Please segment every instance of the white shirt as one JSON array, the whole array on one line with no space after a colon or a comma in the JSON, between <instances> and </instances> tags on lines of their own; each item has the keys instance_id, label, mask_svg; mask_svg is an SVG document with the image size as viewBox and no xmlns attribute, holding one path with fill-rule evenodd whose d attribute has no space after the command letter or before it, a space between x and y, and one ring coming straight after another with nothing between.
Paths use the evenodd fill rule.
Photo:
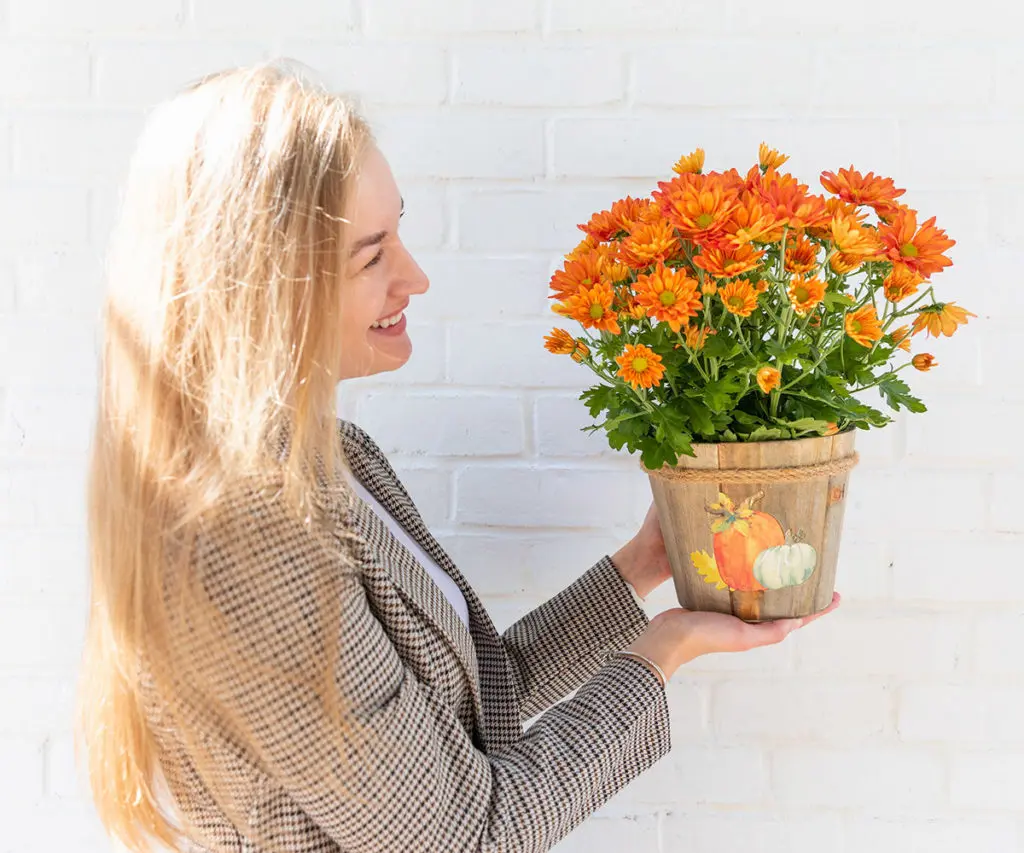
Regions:
<instances>
[{"instance_id":1,"label":"white shirt","mask_svg":"<svg viewBox=\"0 0 1024 853\"><path fill-rule=\"evenodd\" d=\"M457 584L405 530L390 513L363 485L358 479L350 475L348 479L357 494L372 507L380 519L388 526L392 533L410 552L426 570L448 600L465 625L469 624L468 606L462 593Z\"/></svg>"}]
</instances>

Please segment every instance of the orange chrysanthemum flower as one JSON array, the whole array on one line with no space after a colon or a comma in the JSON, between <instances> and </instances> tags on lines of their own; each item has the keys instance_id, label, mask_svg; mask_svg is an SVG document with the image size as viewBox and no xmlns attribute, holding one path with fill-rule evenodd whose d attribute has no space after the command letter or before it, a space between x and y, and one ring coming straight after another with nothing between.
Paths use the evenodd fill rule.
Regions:
<instances>
[{"instance_id":1,"label":"orange chrysanthemum flower","mask_svg":"<svg viewBox=\"0 0 1024 853\"><path fill-rule=\"evenodd\" d=\"M713 296L718 292L718 287L716 282L713 279L709 278L701 285L701 291L702 295Z\"/></svg>"},{"instance_id":2,"label":"orange chrysanthemum flower","mask_svg":"<svg viewBox=\"0 0 1024 853\"><path fill-rule=\"evenodd\" d=\"M605 241L613 239L622 232L628 232L632 226L652 216L652 202L648 199L636 199L628 196L613 203L611 209L595 213L588 222L577 226L581 230L598 240Z\"/></svg>"},{"instance_id":3,"label":"orange chrysanthemum flower","mask_svg":"<svg viewBox=\"0 0 1024 853\"><path fill-rule=\"evenodd\" d=\"M581 286L590 287L602 281L602 269L604 262L601 256L596 251L580 252L577 257L565 261L562 269L555 272L552 276L550 283L550 287L553 293L548 297L561 300L575 294Z\"/></svg>"},{"instance_id":4,"label":"orange chrysanthemum flower","mask_svg":"<svg viewBox=\"0 0 1024 853\"><path fill-rule=\"evenodd\" d=\"M967 318L978 316L952 302L947 303L937 303L921 310L912 322L912 335L925 330L930 337L938 337L942 335L949 337L953 335L959 325L964 325L968 322Z\"/></svg>"},{"instance_id":5,"label":"orange chrysanthemum flower","mask_svg":"<svg viewBox=\"0 0 1024 853\"><path fill-rule=\"evenodd\" d=\"M702 304L699 292L699 283L680 270L674 270L660 264L651 274L639 276L635 286L637 302L642 305L647 315L654 320L667 322L674 333L678 333L682 327L688 323L689 319L696 316Z\"/></svg>"},{"instance_id":6,"label":"orange chrysanthemum flower","mask_svg":"<svg viewBox=\"0 0 1024 853\"><path fill-rule=\"evenodd\" d=\"M654 263L668 260L681 251L681 245L671 224L666 219L659 219L653 222L644 222L634 225L628 236L619 245L619 256L624 263L634 269L644 269Z\"/></svg>"},{"instance_id":7,"label":"orange chrysanthemum flower","mask_svg":"<svg viewBox=\"0 0 1024 853\"><path fill-rule=\"evenodd\" d=\"M731 215L731 220L725 229L732 243L737 246L752 242L771 243L782 239L784 221L780 222L776 216L765 206L756 194L745 189L740 192L737 203Z\"/></svg>"},{"instance_id":8,"label":"orange chrysanthemum flower","mask_svg":"<svg viewBox=\"0 0 1024 853\"><path fill-rule=\"evenodd\" d=\"M938 362L932 354L924 353L920 353L912 358L912 363L915 369L924 372L928 371L934 367L938 366Z\"/></svg>"},{"instance_id":9,"label":"orange chrysanthemum flower","mask_svg":"<svg viewBox=\"0 0 1024 853\"><path fill-rule=\"evenodd\" d=\"M847 314L845 322L845 328L846 334L859 344L869 348L883 336L882 328L873 305L866 305L854 312Z\"/></svg>"},{"instance_id":10,"label":"orange chrysanthemum flower","mask_svg":"<svg viewBox=\"0 0 1024 853\"><path fill-rule=\"evenodd\" d=\"M719 290L719 295L727 311L737 316L748 317L757 307L757 299L754 289L748 281L740 279L734 279Z\"/></svg>"},{"instance_id":11,"label":"orange chrysanthemum flower","mask_svg":"<svg viewBox=\"0 0 1024 853\"><path fill-rule=\"evenodd\" d=\"M560 328L554 328L544 339L544 343L545 349L554 354L570 354L576 347L576 339L568 332Z\"/></svg>"},{"instance_id":12,"label":"orange chrysanthemum flower","mask_svg":"<svg viewBox=\"0 0 1024 853\"><path fill-rule=\"evenodd\" d=\"M775 368L766 365L757 371L756 378L757 383L763 393L767 394L775 388L780 386L781 382L781 372Z\"/></svg>"},{"instance_id":13,"label":"orange chrysanthemum flower","mask_svg":"<svg viewBox=\"0 0 1024 853\"><path fill-rule=\"evenodd\" d=\"M728 180L716 175L697 175L688 173L680 175L668 182L658 182L659 189L652 193L662 213L679 231L682 237L701 244L718 243L724 239L732 212L737 203L737 191Z\"/></svg>"},{"instance_id":14,"label":"orange chrysanthemum flower","mask_svg":"<svg viewBox=\"0 0 1024 853\"><path fill-rule=\"evenodd\" d=\"M702 349L705 343L707 336L716 334L715 329L706 328L702 329L695 325L689 325L685 331L685 340L686 346L695 351Z\"/></svg>"},{"instance_id":15,"label":"orange chrysanthemum flower","mask_svg":"<svg viewBox=\"0 0 1024 853\"><path fill-rule=\"evenodd\" d=\"M957 242L947 238L945 231L934 226L936 217L932 217L917 228L916 211L906 208L895 215L891 223L880 225L879 232L886 257L896 263L901 263L927 280L932 274L952 265L952 261L942 253Z\"/></svg>"},{"instance_id":16,"label":"orange chrysanthemum flower","mask_svg":"<svg viewBox=\"0 0 1024 853\"><path fill-rule=\"evenodd\" d=\"M612 287L607 283L602 281L591 287L582 284L577 292L564 301L553 306L554 312L576 320L586 328L595 328L617 334L621 333L616 313L612 308L614 293Z\"/></svg>"},{"instance_id":17,"label":"orange chrysanthemum flower","mask_svg":"<svg viewBox=\"0 0 1024 853\"><path fill-rule=\"evenodd\" d=\"M866 221L868 214L853 204L844 201L836 197L832 196L825 199L825 208L829 218L820 225L806 228L807 235L822 240L830 240L832 236L831 222L838 215L855 221L859 223Z\"/></svg>"},{"instance_id":18,"label":"orange chrysanthemum flower","mask_svg":"<svg viewBox=\"0 0 1024 853\"><path fill-rule=\"evenodd\" d=\"M616 358L620 368L617 374L635 388L640 387L649 388L660 382L664 372L664 368L661 357L645 346L641 344L636 345L626 344L624 354Z\"/></svg>"},{"instance_id":19,"label":"orange chrysanthemum flower","mask_svg":"<svg viewBox=\"0 0 1024 853\"><path fill-rule=\"evenodd\" d=\"M831 256L829 263L830 268L838 274L847 274L859 268L868 258L862 255L856 254L847 254L839 253Z\"/></svg>"},{"instance_id":20,"label":"orange chrysanthemum flower","mask_svg":"<svg viewBox=\"0 0 1024 853\"><path fill-rule=\"evenodd\" d=\"M705 161L705 153L703 148L698 148L689 154L684 156L672 167L674 172L678 174L685 174L690 173L699 174L702 172Z\"/></svg>"},{"instance_id":21,"label":"orange chrysanthemum flower","mask_svg":"<svg viewBox=\"0 0 1024 853\"><path fill-rule=\"evenodd\" d=\"M924 279L918 274L909 268L901 264L895 264L883 283L883 291L885 298L893 303L897 303L907 297L916 293L920 285Z\"/></svg>"},{"instance_id":22,"label":"orange chrysanthemum flower","mask_svg":"<svg viewBox=\"0 0 1024 853\"><path fill-rule=\"evenodd\" d=\"M788 291L788 295L795 312L800 316L804 316L812 310L823 300L826 287L825 283L816 277L808 279L803 276L794 276Z\"/></svg>"},{"instance_id":23,"label":"orange chrysanthemum flower","mask_svg":"<svg viewBox=\"0 0 1024 853\"><path fill-rule=\"evenodd\" d=\"M911 342L910 337L912 328L908 325L903 325L892 330L889 334L897 348L905 351L910 352L911 348Z\"/></svg>"},{"instance_id":24,"label":"orange chrysanthemum flower","mask_svg":"<svg viewBox=\"0 0 1024 853\"><path fill-rule=\"evenodd\" d=\"M555 354L569 354L576 362L582 362L589 354L590 350L584 341L575 338L568 332L560 328L556 328L544 338L544 345L547 350Z\"/></svg>"},{"instance_id":25,"label":"orange chrysanthemum flower","mask_svg":"<svg viewBox=\"0 0 1024 853\"><path fill-rule=\"evenodd\" d=\"M827 422L824 430L822 434L825 436L829 436L834 435L838 433L838 424L835 422Z\"/></svg>"},{"instance_id":26,"label":"orange chrysanthemum flower","mask_svg":"<svg viewBox=\"0 0 1024 853\"><path fill-rule=\"evenodd\" d=\"M863 175L852 166L848 169L839 168L838 174L828 171L822 172L820 179L822 186L828 191L844 201L857 205L870 205L879 215L895 213L899 205L895 203L895 199L904 194L907 190L896 188L891 178L876 177L872 171Z\"/></svg>"},{"instance_id":27,"label":"orange chrysanthemum flower","mask_svg":"<svg viewBox=\"0 0 1024 853\"><path fill-rule=\"evenodd\" d=\"M759 146L759 165L762 170L773 169L777 169L782 165L789 160L789 156L780 154L777 150L769 147L766 143L762 142Z\"/></svg>"},{"instance_id":28,"label":"orange chrysanthemum flower","mask_svg":"<svg viewBox=\"0 0 1024 853\"><path fill-rule=\"evenodd\" d=\"M831 235L832 241L842 255L851 256L860 256L866 260L879 256L883 248L876 229L862 224L855 219L841 214L835 214L831 222Z\"/></svg>"},{"instance_id":29,"label":"orange chrysanthemum flower","mask_svg":"<svg viewBox=\"0 0 1024 853\"><path fill-rule=\"evenodd\" d=\"M802 184L792 175L769 169L762 178L759 190L760 197L768 209L780 222L784 222L791 230L799 230L816 227L827 221L828 215L823 196L809 194L807 185Z\"/></svg>"},{"instance_id":30,"label":"orange chrysanthemum flower","mask_svg":"<svg viewBox=\"0 0 1024 853\"><path fill-rule=\"evenodd\" d=\"M694 265L719 278L730 278L740 275L757 267L765 255L765 251L759 251L750 244L746 244L733 249L705 248L700 254L693 257L692 261Z\"/></svg>"},{"instance_id":31,"label":"orange chrysanthemum flower","mask_svg":"<svg viewBox=\"0 0 1024 853\"><path fill-rule=\"evenodd\" d=\"M804 237L800 237L794 244L787 242L785 257L785 270L791 273L798 274L808 273L816 269L818 264L817 256L818 246Z\"/></svg>"}]
</instances>

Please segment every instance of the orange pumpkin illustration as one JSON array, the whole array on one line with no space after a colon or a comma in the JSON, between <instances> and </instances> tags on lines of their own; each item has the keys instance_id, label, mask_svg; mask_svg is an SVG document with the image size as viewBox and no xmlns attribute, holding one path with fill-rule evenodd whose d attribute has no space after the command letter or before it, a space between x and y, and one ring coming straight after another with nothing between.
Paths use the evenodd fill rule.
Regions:
<instances>
[{"instance_id":1,"label":"orange pumpkin illustration","mask_svg":"<svg viewBox=\"0 0 1024 853\"><path fill-rule=\"evenodd\" d=\"M765 495L762 491L744 500L737 508L731 498L720 492L717 502L707 507L707 512L716 517L712 525L714 554L721 580L734 590L749 591L760 591L766 589L754 576L753 569L756 557L765 549L786 544L785 533L777 520L772 515L754 510L753 505Z\"/></svg>"}]
</instances>

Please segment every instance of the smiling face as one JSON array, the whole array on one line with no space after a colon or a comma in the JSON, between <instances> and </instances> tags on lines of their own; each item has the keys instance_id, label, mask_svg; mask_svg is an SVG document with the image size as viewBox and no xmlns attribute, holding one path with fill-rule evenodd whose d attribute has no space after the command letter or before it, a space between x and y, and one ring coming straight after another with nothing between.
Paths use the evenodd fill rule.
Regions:
<instances>
[{"instance_id":1,"label":"smiling face","mask_svg":"<svg viewBox=\"0 0 1024 853\"><path fill-rule=\"evenodd\" d=\"M340 379L359 377L397 369L410 359L412 344L406 330L405 310L413 295L425 292L430 283L398 237L399 220L403 210L403 202L387 161L376 146L370 146L364 155L347 210L345 279L341 289L341 312L344 345L339 374ZM398 317L398 323L389 327L375 327L381 321L389 322Z\"/></svg>"}]
</instances>

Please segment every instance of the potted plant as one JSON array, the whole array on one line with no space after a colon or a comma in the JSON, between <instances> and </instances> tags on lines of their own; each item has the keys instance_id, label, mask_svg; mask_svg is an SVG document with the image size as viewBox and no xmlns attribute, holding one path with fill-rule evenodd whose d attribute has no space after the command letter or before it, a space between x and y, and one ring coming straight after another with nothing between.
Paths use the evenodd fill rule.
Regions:
<instances>
[{"instance_id":1,"label":"potted plant","mask_svg":"<svg viewBox=\"0 0 1024 853\"><path fill-rule=\"evenodd\" d=\"M901 374L910 367L924 372L938 365L932 353L912 351L919 336L951 336L973 313L936 297L931 277L952 263L944 252L955 244L931 219L921 223L891 179L846 168L820 174L825 194L815 194L780 167L789 158L761 143L758 162L744 176L735 170L705 173L702 148L682 158L649 198L622 198L578 227L586 234L550 279L554 312L581 325L581 335L556 327L544 340L545 348L588 367L603 381L580 394L592 417L605 416L584 430L604 429L611 447L640 453L640 465L648 473L681 604L691 608L733 613L750 622L805 615L822 610L832 599L848 474L857 461L855 431L883 427L893 419L857 395L874 388L890 410L926 411Z\"/></svg>"}]
</instances>

